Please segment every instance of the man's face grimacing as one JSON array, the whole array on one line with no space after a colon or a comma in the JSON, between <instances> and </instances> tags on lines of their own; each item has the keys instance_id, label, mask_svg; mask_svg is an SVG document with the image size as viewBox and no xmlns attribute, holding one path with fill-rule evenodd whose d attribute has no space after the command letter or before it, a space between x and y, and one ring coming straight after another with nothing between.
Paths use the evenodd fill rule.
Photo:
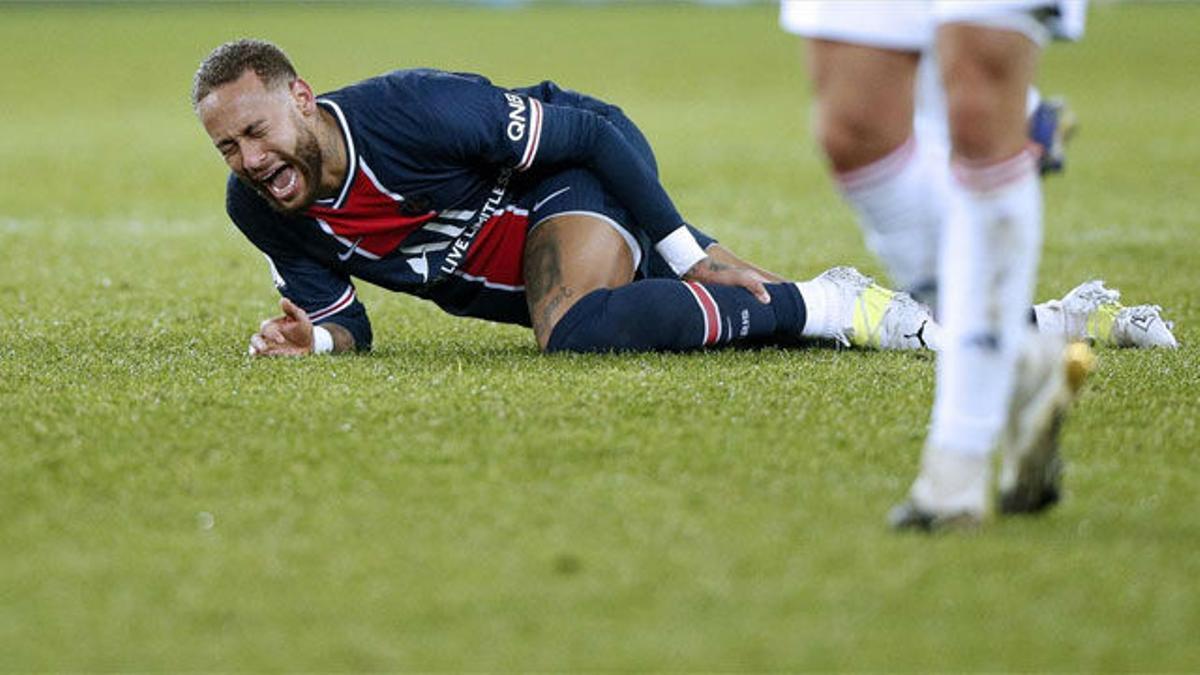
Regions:
<instances>
[{"instance_id":1,"label":"man's face grimacing","mask_svg":"<svg viewBox=\"0 0 1200 675\"><path fill-rule=\"evenodd\" d=\"M311 88L300 78L287 85L266 86L254 71L248 69L236 80L216 87L197 104L197 112L203 125L226 162L239 179L262 195L274 209L287 213L299 212L317 200L322 171L322 157L319 143L313 128L320 118Z\"/></svg>"}]
</instances>

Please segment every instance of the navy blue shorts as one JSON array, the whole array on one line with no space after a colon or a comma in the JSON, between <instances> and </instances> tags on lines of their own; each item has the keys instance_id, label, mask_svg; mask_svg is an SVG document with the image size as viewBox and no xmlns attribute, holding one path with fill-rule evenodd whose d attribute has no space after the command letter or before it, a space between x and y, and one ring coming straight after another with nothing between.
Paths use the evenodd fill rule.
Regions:
<instances>
[{"instance_id":1,"label":"navy blue shorts","mask_svg":"<svg viewBox=\"0 0 1200 675\"><path fill-rule=\"evenodd\" d=\"M572 214L587 215L603 220L621 235L632 255L637 278L677 278L675 274L657 252L623 205L606 190L599 179L585 168L571 168L541 175L523 175L517 180L524 185L517 188L518 198L511 205L497 213L481 230L461 268L461 277L472 284L462 292L465 296L442 306L453 313L496 321L530 325L524 294L523 258L525 242L529 232L551 217ZM635 124L617 107L547 82L529 89L529 93L548 103L567 98L572 106L587 108L604 117L618 129L643 161L657 174L657 164L650 145ZM715 240L688 226L702 247L706 248Z\"/></svg>"},{"instance_id":2,"label":"navy blue shorts","mask_svg":"<svg viewBox=\"0 0 1200 675\"><path fill-rule=\"evenodd\" d=\"M531 229L551 216L576 213L593 215L611 224L627 243L633 256L635 269L640 277L677 277L653 247L621 203L608 193L598 178L585 169L573 168L542 178L520 201L523 208L528 209ZM652 147L636 124L617 106L547 81L521 91L550 104L559 103L588 110L604 118L616 128L643 162L657 175L658 167ZM716 240L690 227L703 249Z\"/></svg>"},{"instance_id":3,"label":"navy blue shorts","mask_svg":"<svg viewBox=\"0 0 1200 675\"><path fill-rule=\"evenodd\" d=\"M627 209L605 189L599 179L586 169L574 168L554 174L538 183L536 187L520 200L520 206L528 210L529 232L548 219L559 215L587 215L605 221L622 237L630 251L638 277L677 277L650 243L643 231L635 225ZM716 240L689 226L702 248L706 248Z\"/></svg>"}]
</instances>

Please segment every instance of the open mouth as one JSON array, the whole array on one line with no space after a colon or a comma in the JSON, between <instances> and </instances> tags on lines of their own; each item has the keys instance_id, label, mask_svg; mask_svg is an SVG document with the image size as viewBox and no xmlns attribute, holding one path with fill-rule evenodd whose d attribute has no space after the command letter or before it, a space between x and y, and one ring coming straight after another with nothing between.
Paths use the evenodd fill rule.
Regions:
<instances>
[{"instance_id":1,"label":"open mouth","mask_svg":"<svg viewBox=\"0 0 1200 675\"><path fill-rule=\"evenodd\" d=\"M298 189L299 179L299 173L293 166L285 163L260 181L277 200L285 202L294 197Z\"/></svg>"}]
</instances>

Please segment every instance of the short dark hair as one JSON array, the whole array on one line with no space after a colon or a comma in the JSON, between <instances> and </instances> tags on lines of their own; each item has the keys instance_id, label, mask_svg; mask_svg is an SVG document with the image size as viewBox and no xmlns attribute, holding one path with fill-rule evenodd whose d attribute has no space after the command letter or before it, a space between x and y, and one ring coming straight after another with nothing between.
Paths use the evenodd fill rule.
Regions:
<instances>
[{"instance_id":1,"label":"short dark hair","mask_svg":"<svg viewBox=\"0 0 1200 675\"><path fill-rule=\"evenodd\" d=\"M193 78L192 101L193 108L214 89L220 86L237 80L248 70L253 70L266 87L282 83L290 83L297 78L297 73L285 53L271 42L255 39L241 39L223 44L213 50L201 63Z\"/></svg>"}]
</instances>

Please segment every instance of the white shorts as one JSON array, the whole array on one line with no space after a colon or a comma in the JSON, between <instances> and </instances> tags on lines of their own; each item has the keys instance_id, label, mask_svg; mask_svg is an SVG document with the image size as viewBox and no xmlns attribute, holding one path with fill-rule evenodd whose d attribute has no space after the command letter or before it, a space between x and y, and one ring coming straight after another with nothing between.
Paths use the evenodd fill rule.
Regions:
<instances>
[{"instance_id":1,"label":"white shorts","mask_svg":"<svg viewBox=\"0 0 1200 675\"><path fill-rule=\"evenodd\" d=\"M806 37L831 40L900 51L924 51L933 46L935 32L938 26L947 23L971 23L1019 31L1041 46L1051 38L1077 40L1083 35L1086 0L782 0L780 22L785 31Z\"/></svg>"}]
</instances>

